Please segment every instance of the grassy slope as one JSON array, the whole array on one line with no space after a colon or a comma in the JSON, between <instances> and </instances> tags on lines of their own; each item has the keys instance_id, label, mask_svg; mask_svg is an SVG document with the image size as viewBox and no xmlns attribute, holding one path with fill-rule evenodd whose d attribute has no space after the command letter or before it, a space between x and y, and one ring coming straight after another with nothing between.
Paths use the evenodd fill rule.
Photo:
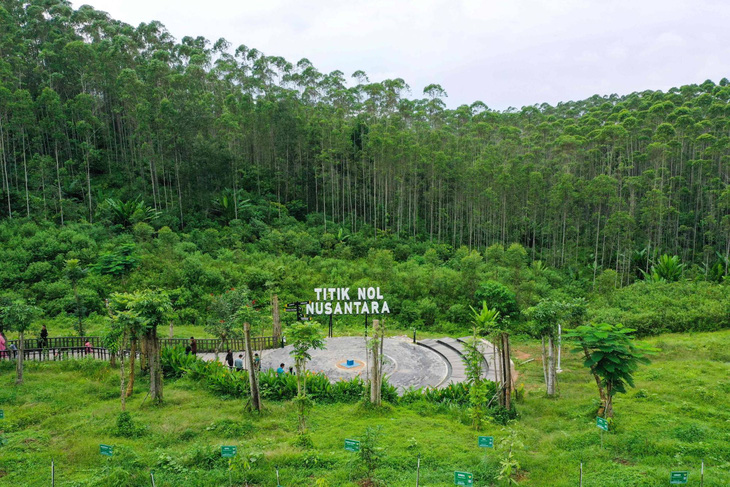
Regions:
<instances>
[{"instance_id":1,"label":"grassy slope","mask_svg":"<svg viewBox=\"0 0 730 487\"><path fill-rule=\"evenodd\" d=\"M218 398L186 380L167 383L165 407L159 409L143 404L146 382L139 380L135 395L127 404L137 422L148 427L145 435L132 439L117 438L112 433L118 407L118 372L102 364L80 363L29 365L26 384L16 389L7 363L0 371L0 408L5 410L4 430L7 443L0 450L0 485L48 485L51 456L57 461L57 485L115 485L115 479L147 486L149 468L154 469L157 485L227 485L229 464L220 458L219 445L239 444L239 455L232 465L234 485L275 485L274 467L279 465L283 485L355 486L350 477L354 455L342 449L343 438L360 436L369 424L381 424L385 459L377 474L388 486L415 485L415 456L422 453L421 486L453 486L453 469L474 471L477 485L490 485L503 449L486 452L475 447L477 434L493 434L497 442L507 434L497 425L475 432L465 425L465 412L421 404L374 413L355 405L319 405L313 410L310 423L315 449L307 451L290 445L297 425L292 405L266 402L268 410L261 419L243 412L241 401ZM730 486L730 410L730 331L690 335L666 335L648 340L663 350L637 375L637 388L616 399L616 430L604 436L604 449L600 449L600 434L594 423L595 385L574 354L566 353L560 381L560 400L544 399L539 359L517 367L528 394L519 406L521 419L512 426L524 446L515 450L521 465L520 484L535 486L577 486L578 463L583 459L586 486L642 486L667 485L670 469L690 469L690 485L698 485L699 461L706 461L705 486ZM514 345L520 360L540 356L537 342L519 342ZM115 445L115 455L111 460L98 454L99 442Z\"/></svg>"}]
</instances>

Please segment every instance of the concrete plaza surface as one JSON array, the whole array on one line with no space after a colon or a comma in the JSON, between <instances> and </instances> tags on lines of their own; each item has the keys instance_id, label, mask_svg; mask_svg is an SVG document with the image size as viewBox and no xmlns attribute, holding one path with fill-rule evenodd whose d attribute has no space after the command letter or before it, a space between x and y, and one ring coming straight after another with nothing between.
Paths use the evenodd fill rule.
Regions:
<instances>
[{"instance_id":1,"label":"concrete plaza surface","mask_svg":"<svg viewBox=\"0 0 730 487\"><path fill-rule=\"evenodd\" d=\"M407 337L393 337L384 339L383 352L385 359L383 370L391 384L401 389L409 387L438 386L448 375L448 366L445 360L437 353L425 347L415 344ZM307 364L308 371L323 372L333 382L343 379L347 380L359 375L365 381L370 373L367 366L371 365L372 355L366 353L366 343L364 337L335 337L326 339L326 349L309 351L313 358ZM262 370L275 369L283 362L286 370L295 363L290 353L293 347L287 346L283 348L263 351L262 358ZM351 368L344 366L347 360L354 360L356 366Z\"/></svg>"}]
</instances>

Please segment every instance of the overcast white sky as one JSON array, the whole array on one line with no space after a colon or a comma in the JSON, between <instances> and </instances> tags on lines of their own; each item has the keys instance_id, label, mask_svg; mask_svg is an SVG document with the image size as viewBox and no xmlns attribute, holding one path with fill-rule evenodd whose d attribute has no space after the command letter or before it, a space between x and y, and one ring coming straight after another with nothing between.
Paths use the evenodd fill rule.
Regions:
<instances>
[{"instance_id":1,"label":"overcast white sky","mask_svg":"<svg viewBox=\"0 0 730 487\"><path fill-rule=\"evenodd\" d=\"M716 0L413 0L72 0L74 8L86 3L132 25L159 19L176 38L202 35L212 41L224 36L235 48L241 44L254 47L268 55L282 56L293 63L306 56L322 73L340 69L347 77L360 68L373 81L401 77L410 85L413 97L421 97L424 85L438 83L448 92L447 104L451 107L480 100L495 109L582 99L595 94L622 94L649 89L665 90L680 85L730 77L730 1Z\"/></svg>"}]
</instances>

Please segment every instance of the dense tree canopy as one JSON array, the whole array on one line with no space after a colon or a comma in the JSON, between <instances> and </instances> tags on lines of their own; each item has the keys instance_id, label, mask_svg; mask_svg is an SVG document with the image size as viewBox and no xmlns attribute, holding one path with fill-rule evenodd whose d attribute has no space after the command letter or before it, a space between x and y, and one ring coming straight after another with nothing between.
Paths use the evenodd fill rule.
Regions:
<instances>
[{"instance_id":1,"label":"dense tree canopy","mask_svg":"<svg viewBox=\"0 0 730 487\"><path fill-rule=\"evenodd\" d=\"M74 11L64 0L9 0L0 5L0 250L0 283L7 298L35 301L47 316L92 326L106 314L102 301L113 293L158 288L167 290L178 322L201 325L225 319L212 312L225 290L247 288L252 304L265 309L273 292L292 300L311 297L311 289L323 285L355 285L378 281L393 298L393 317L406 327L468 325L470 306L501 306L502 319L525 320L519 313L545 298L564 301L587 296L590 315L613 324L623 321L643 333L728 326L725 298L730 254L730 83L726 80L618 96L596 96L581 101L494 111L481 102L448 110L443 87L431 84L418 99L401 79L372 83L361 70L348 79L341 72L321 73L306 59L292 63L248 47L190 37L175 41L158 21L131 27L85 5ZM667 294L684 303L682 310L665 304Z\"/></svg>"},{"instance_id":2,"label":"dense tree canopy","mask_svg":"<svg viewBox=\"0 0 730 487\"><path fill-rule=\"evenodd\" d=\"M436 84L425 88L423 98L408 98L409 87L401 78L372 84L362 71L355 72L350 83L342 72L320 73L306 58L294 63L242 45L235 48L222 38L213 43L200 37L175 40L158 21L131 27L87 6L74 10L63 0L11 1L0 6L0 161L2 172L2 217L92 222L110 214L127 226L133 222L120 213L127 201L128 218L144 219L161 211L160 221L176 229L238 219L248 222L263 218L248 202L258 197L271 203L266 211L284 212L298 219L315 218L329 228L368 229L378 235L411 236L479 249L495 243L520 242L533 257L556 267L587 263L616 270L620 283L629 283L640 249L678 255L683 260L711 266L730 252L730 152L728 135L730 88L726 79L659 91L595 97L580 101L495 112L481 102L445 109L445 91Z\"/></svg>"}]
</instances>

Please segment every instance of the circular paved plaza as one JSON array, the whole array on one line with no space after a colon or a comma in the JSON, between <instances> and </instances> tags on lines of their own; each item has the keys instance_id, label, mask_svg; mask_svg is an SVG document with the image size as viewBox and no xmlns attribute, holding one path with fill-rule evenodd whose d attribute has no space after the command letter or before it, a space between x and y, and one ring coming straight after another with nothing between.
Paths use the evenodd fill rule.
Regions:
<instances>
[{"instance_id":1,"label":"circular paved plaza","mask_svg":"<svg viewBox=\"0 0 730 487\"><path fill-rule=\"evenodd\" d=\"M405 337L385 338L383 352L385 359L383 370L391 384L401 389L409 387L436 386L442 383L448 376L448 365L442 356L430 349L413 343ZM342 379L350 379L358 375L365 380L368 376L371 357L367 356L365 339L361 337L335 337L326 339L326 349L309 351L313 358L307 363L307 369L314 372L323 372L333 382ZM287 371L294 363L294 359L290 354L292 347L288 346L284 348L262 351L262 370L275 369L283 362Z\"/></svg>"}]
</instances>

